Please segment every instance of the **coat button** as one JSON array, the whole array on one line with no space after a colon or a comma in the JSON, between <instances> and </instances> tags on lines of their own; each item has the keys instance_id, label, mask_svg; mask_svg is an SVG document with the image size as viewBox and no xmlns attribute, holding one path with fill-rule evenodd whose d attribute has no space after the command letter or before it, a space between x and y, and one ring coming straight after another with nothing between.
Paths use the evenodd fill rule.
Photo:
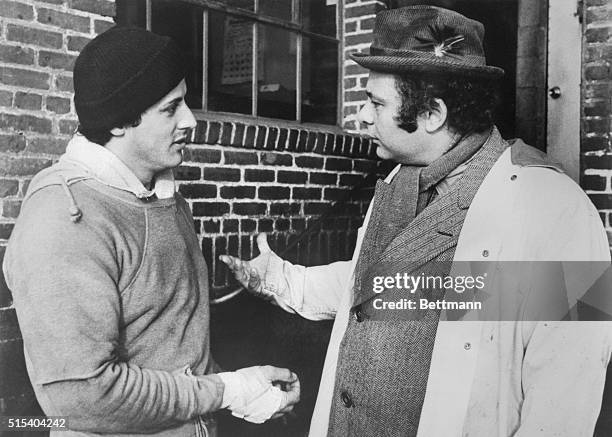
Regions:
<instances>
[{"instance_id":1,"label":"coat button","mask_svg":"<svg viewBox=\"0 0 612 437\"><path fill-rule=\"evenodd\" d=\"M510 178L511 181L513 181L517 179L517 175L512 175Z\"/></svg>"},{"instance_id":2,"label":"coat button","mask_svg":"<svg viewBox=\"0 0 612 437\"><path fill-rule=\"evenodd\" d=\"M470 342L466 342L464 345L464 349L466 350L470 350L471 348L472 347Z\"/></svg>"},{"instance_id":3,"label":"coat button","mask_svg":"<svg viewBox=\"0 0 612 437\"><path fill-rule=\"evenodd\" d=\"M354 406L354 404L351 397L347 391L342 391L341 394L341 399L345 407L349 408Z\"/></svg>"},{"instance_id":4,"label":"coat button","mask_svg":"<svg viewBox=\"0 0 612 437\"><path fill-rule=\"evenodd\" d=\"M361 305L357 305L354 310L354 314L355 320L359 323L363 322L364 321L364 317Z\"/></svg>"},{"instance_id":5,"label":"coat button","mask_svg":"<svg viewBox=\"0 0 612 437\"><path fill-rule=\"evenodd\" d=\"M483 250L482 255L484 257L488 257L489 255L489 251L487 250Z\"/></svg>"}]
</instances>

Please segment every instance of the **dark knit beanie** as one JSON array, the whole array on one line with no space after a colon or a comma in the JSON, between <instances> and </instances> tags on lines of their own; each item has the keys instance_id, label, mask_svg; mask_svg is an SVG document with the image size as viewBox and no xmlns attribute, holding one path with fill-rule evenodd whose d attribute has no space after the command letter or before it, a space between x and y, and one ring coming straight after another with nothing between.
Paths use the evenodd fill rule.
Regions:
<instances>
[{"instance_id":1,"label":"dark knit beanie","mask_svg":"<svg viewBox=\"0 0 612 437\"><path fill-rule=\"evenodd\" d=\"M74 99L76 111L81 125L86 129L111 129L136 118L176 87L185 76L185 60L179 47L171 38L157 35L141 28L116 26L96 37L83 48L75 63L73 77L75 94Z\"/></svg>"}]
</instances>

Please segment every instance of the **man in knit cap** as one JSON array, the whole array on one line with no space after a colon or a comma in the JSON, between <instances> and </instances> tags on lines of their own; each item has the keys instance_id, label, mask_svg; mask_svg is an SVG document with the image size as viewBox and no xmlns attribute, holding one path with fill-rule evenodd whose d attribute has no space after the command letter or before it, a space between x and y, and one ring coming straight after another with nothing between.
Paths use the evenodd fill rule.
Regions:
<instances>
[{"instance_id":1,"label":"man in knit cap","mask_svg":"<svg viewBox=\"0 0 612 437\"><path fill-rule=\"evenodd\" d=\"M352 54L352 60L371 70L359 118L377 144L377 156L399 164L384 181L379 180L351 261L307 268L284 261L271 251L263 234L258 237L260 255L249 263L229 256L221 256L245 286L289 311L314 320L335 318L310 431L310 437L334 436L461 437L593 436L612 347L612 331L608 322L562 321L574 315L576 298L589 296L589 303L609 303L610 287L590 287L609 268L610 256L606 235L597 212L580 188L543 154L519 141L505 142L494 125L493 115L496 103L495 81L505 72L485 63L482 24L449 10L423 5L384 11L377 16L370 53ZM464 288L470 282L481 287L470 294ZM437 279L455 285L435 286ZM475 311L451 311L462 306ZM432 277L435 285L422 285Z\"/></svg>"},{"instance_id":2,"label":"man in knit cap","mask_svg":"<svg viewBox=\"0 0 612 437\"><path fill-rule=\"evenodd\" d=\"M81 125L57 164L39 173L31 183L8 247L3 268L14 302L22 333L28 372L40 405L48 416L67 416L70 431L60 435L135 435L178 436L213 435L209 413L227 407L234 415L257 424L290 411L299 398L299 380L290 370L266 366L251 367L232 372L216 373L209 349L209 304L208 275L187 203L176 191L171 170L182 162L182 153L195 120L185 101L185 63L176 44L170 39L138 28L114 27L93 40L81 51L74 68L75 106Z\"/></svg>"}]
</instances>

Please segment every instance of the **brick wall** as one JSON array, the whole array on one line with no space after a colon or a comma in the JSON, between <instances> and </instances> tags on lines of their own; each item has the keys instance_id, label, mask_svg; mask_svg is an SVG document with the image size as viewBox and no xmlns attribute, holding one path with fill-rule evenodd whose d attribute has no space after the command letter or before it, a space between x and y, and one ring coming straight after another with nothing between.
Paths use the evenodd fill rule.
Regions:
<instances>
[{"instance_id":1,"label":"brick wall","mask_svg":"<svg viewBox=\"0 0 612 437\"><path fill-rule=\"evenodd\" d=\"M213 273L213 290L222 290L231 284L227 269L217 259L217 255L226 253L247 258L254 256L254 238L257 233L268 232L270 246L289 260L306 265L313 265L351 258L357 231L372 195L370 187L351 192L352 187L358 186L367 174L377 170L373 144L367 139L334 131L310 130L269 125L251 125L237 122L199 121L194 136L194 144L187 149L184 163L176 172L180 190L189 203L194 215L196 230L201 233L203 253ZM292 249L286 250L306 228L314 230ZM332 212L330 208L332 203L337 205Z\"/></svg>"},{"instance_id":2,"label":"brick wall","mask_svg":"<svg viewBox=\"0 0 612 437\"><path fill-rule=\"evenodd\" d=\"M356 118L361 105L365 103L366 97L364 92L367 82L368 70L352 61L349 57L349 53L367 50L372 42L372 34L375 16L377 12L387 7L388 0L384 1L360 0L345 0L343 13L344 31L344 50L343 101L344 129L355 132L359 131L359 123Z\"/></svg>"},{"instance_id":3,"label":"brick wall","mask_svg":"<svg viewBox=\"0 0 612 437\"><path fill-rule=\"evenodd\" d=\"M71 101L72 93L71 69L78 52L85 43L112 24L115 2L104 0L46 0L42 1L24 0L20 1L0 0L0 262L3 257L6 243L19 212L22 198L33 175L41 169L50 165L64 149L67 140L77 125ZM14 311L10 307L12 299L0 274L0 415L27 414L40 414L26 375L20 335Z\"/></svg>"},{"instance_id":4,"label":"brick wall","mask_svg":"<svg viewBox=\"0 0 612 437\"><path fill-rule=\"evenodd\" d=\"M585 0L585 6L583 10L583 22L584 26L583 47L581 133L581 184L599 211L608 233L609 240L612 246L612 111L612 3L608 0Z\"/></svg>"}]
</instances>

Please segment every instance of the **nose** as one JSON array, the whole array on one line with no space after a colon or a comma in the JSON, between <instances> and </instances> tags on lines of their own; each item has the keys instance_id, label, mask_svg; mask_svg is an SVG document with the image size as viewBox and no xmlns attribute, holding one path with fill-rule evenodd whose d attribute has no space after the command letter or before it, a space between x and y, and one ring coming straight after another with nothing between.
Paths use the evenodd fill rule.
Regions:
<instances>
[{"instance_id":1,"label":"nose","mask_svg":"<svg viewBox=\"0 0 612 437\"><path fill-rule=\"evenodd\" d=\"M365 124L365 125L369 125L373 124L372 104L368 101L363 105L357 115L357 118L359 122Z\"/></svg>"},{"instance_id":2,"label":"nose","mask_svg":"<svg viewBox=\"0 0 612 437\"><path fill-rule=\"evenodd\" d=\"M180 116L180 120L178 124L178 128L183 130L192 129L196 127L196 121L190 108L183 102L180 107L181 112Z\"/></svg>"}]
</instances>

